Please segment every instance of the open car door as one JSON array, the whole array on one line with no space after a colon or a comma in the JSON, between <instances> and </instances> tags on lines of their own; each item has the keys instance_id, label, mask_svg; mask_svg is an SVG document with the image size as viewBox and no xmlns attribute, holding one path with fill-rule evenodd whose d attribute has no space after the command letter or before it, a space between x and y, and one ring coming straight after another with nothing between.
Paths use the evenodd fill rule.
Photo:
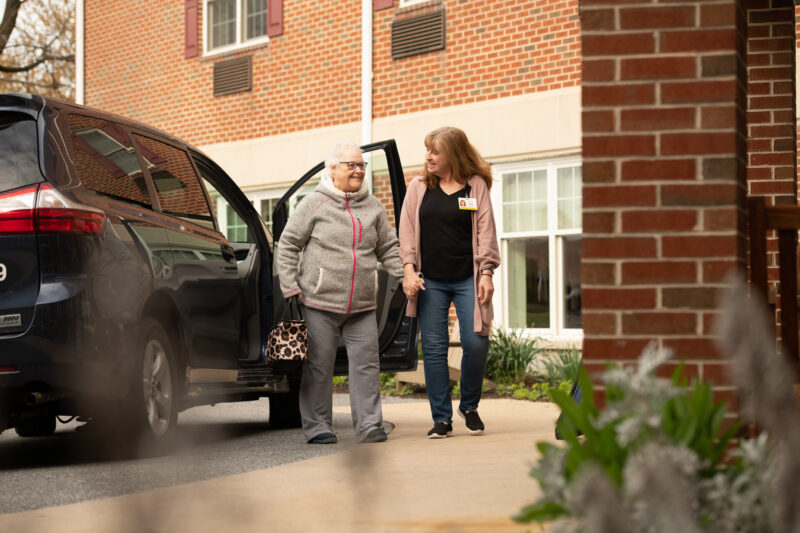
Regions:
<instances>
[{"instance_id":1,"label":"open car door","mask_svg":"<svg viewBox=\"0 0 800 533\"><path fill-rule=\"evenodd\" d=\"M391 275L379 264L376 314L378 322L380 367L382 372L413 370L417 364L417 318L405 316L406 298L402 290L402 279ZM387 140L362 146L363 158L369 163L366 178L371 185L370 190L383 203L391 224L398 230L402 204L406 190L401 164L395 141ZM294 211L301 199L313 191L319 183L324 164L320 162L293 185L290 189L277 203L273 213L273 232L275 252L272 256L276 258L280 237L288 219ZM273 285L276 318L282 315L284 302L277 277L277 268L273 266ZM335 365L335 375L347 375L347 359L344 345L340 342ZM391 196L384 194L375 194L375 190L388 192L390 188Z\"/></svg>"}]
</instances>

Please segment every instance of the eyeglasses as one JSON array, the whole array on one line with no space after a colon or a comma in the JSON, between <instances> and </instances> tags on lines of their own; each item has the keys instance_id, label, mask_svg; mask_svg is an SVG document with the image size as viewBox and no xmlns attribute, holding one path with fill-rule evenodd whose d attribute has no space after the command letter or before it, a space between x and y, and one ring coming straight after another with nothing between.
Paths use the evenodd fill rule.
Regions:
<instances>
[{"instance_id":1,"label":"eyeglasses","mask_svg":"<svg viewBox=\"0 0 800 533\"><path fill-rule=\"evenodd\" d=\"M340 164L342 164L346 165L348 170L352 171L358 168L362 171L366 169L368 163L366 162L343 161L340 162Z\"/></svg>"}]
</instances>

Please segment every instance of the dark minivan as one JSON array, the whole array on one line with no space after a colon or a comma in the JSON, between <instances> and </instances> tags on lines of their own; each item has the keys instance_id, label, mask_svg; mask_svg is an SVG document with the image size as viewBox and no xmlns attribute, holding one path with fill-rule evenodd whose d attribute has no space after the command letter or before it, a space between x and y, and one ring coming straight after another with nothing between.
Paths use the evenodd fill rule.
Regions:
<instances>
[{"instance_id":1,"label":"dark minivan","mask_svg":"<svg viewBox=\"0 0 800 533\"><path fill-rule=\"evenodd\" d=\"M272 218L274 237L244 194L216 163L185 142L145 125L94 109L29 95L0 94L0 431L13 427L22 436L48 435L55 430L57 417L110 418L145 435L161 439L176 425L178 412L192 406L269 397L269 422L272 427L299 427L298 395L300 371L280 373L265 364L266 336L284 307L273 268L274 247L293 208L318 183L322 162L308 172L277 202ZM416 321L404 315L406 301L399 280L379 268L376 281L382 371L410 370L416 367ZM362 147L375 177L390 182L393 194L388 209L397 223L406 187L395 142L390 140ZM336 365L337 375L347 374L346 352L340 347Z\"/></svg>"}]
</instances>

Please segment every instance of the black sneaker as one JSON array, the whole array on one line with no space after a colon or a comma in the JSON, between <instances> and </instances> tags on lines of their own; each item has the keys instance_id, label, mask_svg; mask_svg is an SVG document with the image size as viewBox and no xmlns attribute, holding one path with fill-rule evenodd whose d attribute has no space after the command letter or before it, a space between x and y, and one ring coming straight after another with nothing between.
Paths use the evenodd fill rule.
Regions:
<instances>
[{"instance_id":1,"label":"black sneaker","mask_svg":"<svg viewBox=\"0 0 800 533\"><path fill-rule=\"evenodd\" d=\"M371 430L364 439L363 442L368 443L383 442L387 440L387 436L385 432L382 428L376 428Z\"/></svg>"},{"instance_id":2,"label":"black sneaker","mask_svg":"<svg viewBox=\"0 0 800 533\"><path fill-rule=\"evenodd\" d=\"M335 434L329 432L325 432L319 434L308 440L308 444L337 444L338 440Z\"/></svg>"},{"instance_id":3,"label":"black sneaker","mask_svg":"<svg viewBox=\"0 0 800 533\"><path fill-rule=\"evenodd\" d=\"M443 422L437 422L430 431L429 431L427 435L429 439L434 439L445 438L452 435L453 428L451 423Z\"/></svg>"},{"instance_id":4,"label":"black sneaker","mask_svg":"<svg viewBox=\"0 0 800 533\"><path fill-rule=\"evenodd\" d=\"M470 433L474 435L478 435L482 434L485 428L484 424L478 414L477 410L465 411L459 408L458 412L461 417L465 419L466 426Z\"/></svg>"}]
</instances>

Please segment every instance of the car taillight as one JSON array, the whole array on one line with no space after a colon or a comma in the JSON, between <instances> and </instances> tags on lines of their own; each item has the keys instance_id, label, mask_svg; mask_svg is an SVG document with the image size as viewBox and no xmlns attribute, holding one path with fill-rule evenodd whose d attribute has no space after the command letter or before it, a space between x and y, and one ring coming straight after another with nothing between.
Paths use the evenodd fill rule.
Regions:
<instances>
[{"instance_id":1,"label":"car taillight","mask_svg":"<svg viewBox=\"0 0 800 533\"><path fill-rule=\"evenodd\" d=\"M102 232L105 216L103 212L84 206L76 205L65 198L49 184L43 184L0 195L0 235L14 235L36 233L71 233L98 234Z\"/></svg>"},{"instance_id":2,"label":"car taillight","mask_svg":"<svg viewBox=\"0 0 800 533\"><path fill-rule=\"evenodd\" d=\"M34 232L34 210L37 187L33 186L7 193L0 194L0 235L21 234L29 234Z\"/></svg>"},{"instance_id":3,"label":"car taillight","mask_svg":"<svg viewBox=\"0 0 800 533\"><path fill-rule=\"evenodd\" d=\"M36 225L38 233L81 233L98 234L102 232L105 219L105 214L100 211L83 206L77 206L65 198L49 185L40 185L36 206Z\"/></svg>"}]
</instances>

